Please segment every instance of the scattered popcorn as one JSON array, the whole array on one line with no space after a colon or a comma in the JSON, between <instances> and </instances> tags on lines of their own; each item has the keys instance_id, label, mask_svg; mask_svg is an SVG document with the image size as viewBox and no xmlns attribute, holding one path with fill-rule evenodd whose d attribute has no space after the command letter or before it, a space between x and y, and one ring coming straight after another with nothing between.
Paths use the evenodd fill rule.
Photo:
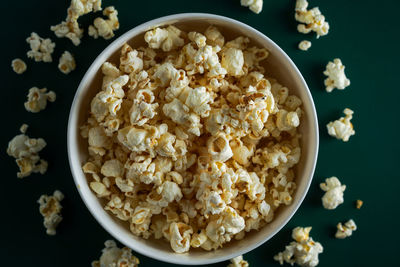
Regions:
<instances>
[{"instance_id":1,"label":"scattered popcorn","mask_svg":"<svg viewBox=\"0 0 400 267\"><path fill-rule=\"evenodd\" d=\"M58 225L63 219L61 213L62 207L60 203L64 197L63 193L58 190L55 190L52 196L42 195L37 202L40 205L39 210L41 214L44 218L43 224L46 229L46 233L49 235L56 235L56 229Z\"/></svg>"},{"instance_id":2,"label":"scattered popcorn","mask_svg":"<svg viewBox=\"0 0 400 267\"><path fill-rule=\"evenodd\" d=\"M60 58L59 61L58 67L61 72L65 74L67 74L74 70L76 67L75 59L69 51L65 51Z\"/></svg>"},{"instance_id":3,"label":"scattered popcorn","mask_svg":"<svg viewBox=\"0 0 400 267\"><path fill-rule=\"evenodd\" d=\"M263 0L241 0L241 5L247 7L249 7L250 10L257 14L259 14L262 10L263 4Z\"/></svg>"},{"instance_id":4,"label":"scattered popcorn","mask_svg":"<svg viewBox=\"0 0 400 267\"><path fill-rule=\"evenodd\" d=\"M67 10L67 15L66 20L57 25L53 26L50 28L55 34L58 38L66 38L70 39L75 46L79 45L83 36L83 29L79 28L78 18L83 15L87 14L91 12L96 12L102 10L101 4L101 0L71 0L71 4Z\"/></svg>"},{"instance_id":5,"label":"scattered popcorn","mask_svg":"<svg viewBox=\"0 0 400 267\"><path fill-rule=\"evenodd\" d=\"M357 230L357 227L355 223L351 218L349 221L348 221L343 225L339 222L337 225L337 231L335 235L335 237L339 239L343 239L347 237L351 236L353 231Z\"/></svg>"},{"instance_id":6,"label":"scattered popcorn","mask_svg":"<svg viewBox=\"0 0 400 267\"><path fill-rule=\"evenodd\" d=\"M304 40L300 42L298 46L299 49L301 50L306 51L310 48L312 44L311 42L307 40Z\"/></svg>"},{"instance_id":7,"label":"scattered popcorn","mask_svg":"<svg viewBox=\"0 0 400 267\"><path fill-rule=\"evenodd\" d=\"M356 203L356 208L359 209L362 207L363 203L363 201L361 200L357 200Z\"/></svg>"},{"instance_id":8,"label":"scattered popcorn","mask_svg":"<svg viewBox=\"0 0 400 267\"><path fill-rule=\"evenodd\" d=\"M144 34L145 47L132 47L127 44L122 45L119 61L102 63L101 71L103 75L100 90L91 101L89 118L81 128L81 134L88 142L88 158L82 167L92 192L104 201L104 209L127 224L134 235L147 239L152 237L166 240L175 253L186 253L192 248L214 250L235 239L242 239L247 232L260 229L273 220L275 212L280 206L290 205L296 188L294 166L299 162L301 154L299 128L302 116L302 101L273 79L266 79L262 61L268 57L267 49L251 46L248 38L242 36L228 41L216 27L211 26L203 33L193 31L186 33L171 25L164 28L151 29ZM233 264L246 266L238 258Z\"/></svg>"},{"instance_id":9,"label":"scattered popcorn","mask_svg":"<svg viewBox=\"0 0 400 267\"><path fill-rule=\"evenodd\" d=\"M296 21L300 22L297 28L298 31L305 34L309 33L312 31L316 32L318 38L321 36L327 35L329 30L329 23L325 19L325 18L321 13L318 7L315 7L307 11L308 4L307 0L297 0L295 10L295 17Z\"/></svg>"},{"instance_id":10,"label":"scattered popcorn","mask_svg":"<svg viewBox=\"0 0 400 267\"><path fill-rule=\"evenodd\" d=\"M28 176L32 173L39 173L44 174L47 170L48 164L46 160L40 159L38 153L46 146L46 142L41 138L36 139L30 138L25 134L29 125L23 124L20 129L22 134L16 136L9 142L7 150L7 155L14 157L19 168L19 172L17 174L17 178L23 178Z\"/></svg>"},{"instance_id":11,"label":"scattered popcorn","mask_svg":"<svg viewBox=\"0 0 400 267\"><path fill-rule=\"evenodd\" d=\"M346 76L344 71L345 67L342 63L340 59L336 58L333 62L329 62L326 67L326 70L322 73L327 76L329 77L324 80L324 83L326 87L326 91L328 92L332 92L335 88L339 90L343 90L344 89L350 85L350 81Z\"/></svg>"},{"instance_id":12,"label":"scattered popcorn","mask_svg":"<svg viewBox=\"0 0 400 267\"><path fill-rule=\"evenodd\" d=\"M340 139L345 142L347 142L351 136L355 134L355 129L354 131L353 124L349 121L352 119L353 115L353 111L347 108L342 112L346 115L346 116L334 121L328 123L327 126L328 134L338 139Z\"/></svg>"},{"instance_id":13,"label":"scattered popcorn","mask_svg":"<svg viewBox=\"0 0 400 267\"><path fill-rule=\"evenodd\" d=\"M18 73L16 74L21 74L25 72L27 68L27 66L25 62L21 59L17 58L13 60L12 61L11 65L12 67L14 72Z\"/></svg>"},{"instance_id":14,"label":"scattered popcorn","mask_svg":"<svg viewBox=\"0 0 400 267\"><path fill-rule=\"evenodd\" d=\"M140 263L138 258L132 255L132 251L129 247L118 248L116 243L112 240L108 240L104 243L106 247L102 250L102 254L99 260L92 262L91 266L94 267L137 267Z\"/></svg>"},{"instance_id":15,"label":"scattered popcorn","mask_svg":"<svg viewBox=\"0 0 400 267\"><path fill-rule=\"evenodd\" d=\"M44 62L52 62L52 54L56 45L48 38L49 39L44 39L34 32L32 32L30 38L29 36L26 40L27 42L30 46L31 50L27 52L27 54L28 58L32 58L37 62L43 61Z\"/></svg>"},{"instance_id":16,"label":"scattered popcorn","mask_svg":"<svg viewBox=\"0 0 400 267\"><path fill-rule=\"evenodd\" d=\"M47 104L47 101L52 102L56 101L56 94L52 91L47 92L47 88L44 88L40 89L36 87L32 87L29 91L28 96L27 95L28 99L24 104L26 110L33 113L36 113L46 108Z\"/></svg>"},{"instance_id":17,"label":"scattered popcorn","mask_svg":"<svg viewBox=\"0 0 400 267\"><path fill-rule=\"evenodd\" d=\"M106 20L102 19L104 18L99 17L94 20L93 25L90 25L88 31L89 36L91 36L96 39L100 36L107 40L112 38L113 36L114 38L114 31L119 29L118 11L112 6L109 7L105 8L103 12L103 15L108 17L108 19Z\"/></svg>"},{"instance_id":18,"label":"scattered popcorn","mask_svg":"<svg viewBox=\"0 0 400 267\"><path fill-rule=\"evenodd\" d=\"M295 227L292 232L292 238L296 241L292 241L290 244L286 246L284 251L279 253L274 256L274 260L278 261L282 266L284 262L292 265L295 263L301 266L308 267L312 267L317 266L319 262L318 255L323 252L323 247L319 242L315 242L310 236L309 238L309 232L311 231L311 227L301 228L303 227Z\"/></svg>"},{"instance_id":19,"label":"scattered popcorn","mask_svg":"<svg viewBox=\"0 0 400 267\"><path fill-rule=\"evenodd\" d=\"M230 260L232 262L227 266L230 267L248 267L249 265L249 263L248 262L244 260L242 255L238 256Z\"/></svg>"},{"instance_id":20,"label":"scattered popcorn","mask_svg":"<svg viewBox=\"0 0 400 267\"><path fill-rule=\"evenodd\" d=\"M325 183L321 183L320 186L321 189L326 192L322 198L322 201L324 208L331 210L336 208L336 207L344 202L343 194L346 188L346 186L341 184L337 177L331 177L326 179L325 178Z\"/></svg>"}]
</instances>

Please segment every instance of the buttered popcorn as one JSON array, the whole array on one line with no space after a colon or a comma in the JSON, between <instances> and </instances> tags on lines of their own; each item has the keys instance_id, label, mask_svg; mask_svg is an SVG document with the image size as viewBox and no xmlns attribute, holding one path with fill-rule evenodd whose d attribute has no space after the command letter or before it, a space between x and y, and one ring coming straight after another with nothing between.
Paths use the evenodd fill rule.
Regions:
<instances>
[{"instance_id":1,"label":"buttered popcorn","mask_svg":"<svg viewBox=\"0 0 400 267\"><path fill-rule=\"evenodd\" d=\"M30 46L31 51L30 49L27 53L28 58L32 58L33 59L37 62L43 61L44 62L52 62L52 54L56 45L49 38L45 39L41 38L39 35L34 32L32 32L30 37L27 38L26 41Z\"/></svg>"},{"instance_id":2,"label":"buttered popcorn","mask_svg":"<svg viewBox=\"0 0 400 267\"><path fill-rule=\"evenodd\" d=\"M249 7L250 10L257 14L259 14L262 10L263 4L263 0L241 0L241 5L247 7Z\"/></svg>"},{"instance_id":3,"label":"buttered popcorn","mask_svg":"<svg viewBox=\"0 0 400 267\"><path fill-rule=\"evenodd\" d=\"M93 261L91 265L93 267L137 267L139 264L139 259L132 254L132 250L128 247L118 248L114 240L108 240L104 243L105 247L102 251L101 257L97 261Z\"/></svg>"},{"instance_id":4,"label":"buttered popcorn","mask_svg":"<svg viewBox=\"0 0 400 267\"><path fill-rule=\"evenodd\" d=\"M308 5L307 0L296 0L295 14L295 18L299 23L296 29L301 33L307 34L313 31L317 34L317 39L321 36L327 35L329 31L329 23L325 19L325 18L321 13L318 7L315 7L309 10L307 9Z\"/></svg>"},{"instance_id":5,"label":"buttered popcorn","mask_svg":"<svg viewBox=\"0 0 400 267\"><path fill-rule=\"evenodd\" d=\"M334 209L339 205L343 203L344 201L343 195L346 188L346 186L341 184L341 183L337 177L330 177L325 180L325 183L321 183L320 186L321 189L326 192L322 198L322 201L324 208L329 209Z\"/></svg>"},{"instance_id":6,"label":"buttered popcorn","mask_svg":"<svg viewBox=\"0 0 400 267\"><path fill-rule=\"evenodd\" d=\"M27 68L27 66L25 62L21 59L19 58L15 58L17 59L12 60L11 66L12 66L14 72L18 74L21 74L25 72Z\"/></svg>"},{"instance_id":7,"label":"buttered popcorn","mask_svg":"<svg viewBox=\"0 0 400 267\"><path fill-rule=\"evenodd\" d=\"M101 4L101 0L71 0L71 4L67 10L67 15L66 20L57 25L53 26L50 28L58 38L66 38L70 39L75 46L79 45L83 36L84 30L79 27L78 18L82 16L91 12L96 12L102 10Z\"/></svg>"},{"instance_id":8,"label":"buttered popcorn","mask_svg":"<svg viewBox=\"0 0 400 267\"><path fill-rule=\"evenodd\" d=\"M323 73L325 75L329 77L324 80L324 83L326 87L326 91L328 92L332 92L335 88L339 90L343 90L344 89L348 86L350 85L350 81L346 76L344 71L345 67L339 58L335 58L332 62L328 62L326 69Z\"/></svg>"},{"instance_id":9,"label":"buttered popcorn","mask_svg":"<svg viewBox=\"0 0 400 267\"><path fill-rule=\"evenodd\" d=\"M232 262L226 267L248 267L249 265L249 263L248 262L244 260L242 255L241 255L239 256L238 256L230 260Z\"/></svg>"},{"instance_id":10,"label":"buttered popcorn","mask_svg":"<svg viewBox=\"0 0 400 267\"><path fill-rule=\"evenodd\" d=\"M351 236L353 231L357 230L357 227L354 221L354 220L351 219L344 224L344 226L340 221L337 225L337 231L335 235L335 237L339 239L343 239L347 237Z\"/></svg>"},{"instance_id":11,"label":"buttered popcorn","mask_svg":"<svg viewBox=\"0 0 400 267\"><path fill-rule=\"evenodd\" d=\"M301 50L306 51L310 48L312 44L311 42L307 40L304 40L300 42L298 46L299 49Z\"/></svg>"},{"instance_id":12,"label":"buttered popcorn","mask_svg":"<svg viewBox=\"0 0 400 267\"><path fill-rule=\"evenodd\" d=\"M303 228L301 227L295 227L292 232L292 238L296 241L292 241L289 245L286 246L284 251L279 253L274 256L274 260L278 261L282 266L285 262L292 265L295 263L301 266L308 267L312 267L317 266L319 262L318 255L323 252L323 248L321 244L313 240L309 235L312 228L308 227Z\"/></svg>"},{"instance_id":13,"label":"buttered popcorn","mask_svg":"<svg viewBox=\"0 0 400 267\"><path fill-rule=\"evenodd\" d=\"M41 214L44 218L43 224L46 229L46 233L49 235L56 235L56 228L63 219L61 213L62 207L60 203L64 197L63 193L58 190L55 190L52 196L42 195L37 202L40 205L39 210Z\"/></svg>"},{"instance_id":14,"label":"buttered popcorn","mask_svg":"<svg viewBox=\"0 0 400 267\"><path fill-rule=\"evenodd\" d=\"M96 39L100 36L107 40L107 39L111 39L114 35L114 31L119 29L118 11L112 6L105 8L103 12L103 15L109 17L106 20L100 17L96 18L93 23L94 24L89 26L88 31L89 36L91 36Z\"/></svg>"},{"instance_id":15,"label":"buttered popcorn","mask_svg":"<svg viewBox=\"0 0 400 267\"><path fill-rule=\"evenodd\" d=\"M203 33L195 32L184 32L171 25L164 28L155 28L143 34L147 46L134 48L127 44L122 46L119 62L105 62L101 68L103 79L101 87L91 103L89 119L81 128L81 135L88 140L89 158L82 168L94 193L105 201L104 208L119 219L126 222L133 234L146 238L166 239L175 253L186 253L191 247L209 250L218 249L231 240L243 238L247 232L259 229L273 220L275 211L281 206L290 205L296 187L293 167L299 162L301 154L300 135L297 129L300 124L302 115L302 101L273 79L267 79L264 75L265 70L261 63L269 55L267 50L253 46L246 36L227 41L217 27L211 26Z\"/></svg>"},{"instance_id":16,"label":"buttered popcorn","mask_svg":"<svg viewBox=\"0 0 400 267\"><path fill-rule=\"evenodd\" d=\"M328 133L329 135L341 140L345 142L347 142L352 135L355 135L355 131L352 123L350 122L352 118L354 113L351 109L347 108L342 112L345 114L345 117L342 117L337 120L328 123L327 126Z\"/></svg>"},{"instance_id":17,"label":"buttered popcorn","mask_svg":"<svg viewBox=\"0 0 400 267\"><path fill-rule=\"evenodd\" d=\"M59 61L58 67L61 72L65 74L68 74L76 68L76 65L75 60L71 53L69 51L65 51L60 58Z\"/></svg>"},{"instance_id":18,"label":"buttered popcorn","mask_svg":"<svg viewBox=\"0 0 400 267\"><path fill-rule=\"evenodd\" d=\"M33 113L37 113L46 108L47 104L47 101L52 102L56 101L56 94L52 91L47 92L47 88L44 88L40 89L36 87L32 87L29 91L27 98L28 98L26 102L24 104L26 110Z\"/></svg>"},{"instance_id":19,"label":"buttered popcorn","mask_svg":"<svg viewBox=\"0 0 400 267\"><path fill-rule=\"evenodd\" d=\"M47 170L48 164L46 160L40 159L38 154L46 145L45 139L39 138L38 139L30 138L25 134L28 128L28 124L23 124L20 129L21 134L16 136L9 142L7 150L7 155L14 157L19 168L19 172L17 174L17 178L23 178L28 176L33 173L39 173L44 174Z\"/></svg>"}]
</instances>

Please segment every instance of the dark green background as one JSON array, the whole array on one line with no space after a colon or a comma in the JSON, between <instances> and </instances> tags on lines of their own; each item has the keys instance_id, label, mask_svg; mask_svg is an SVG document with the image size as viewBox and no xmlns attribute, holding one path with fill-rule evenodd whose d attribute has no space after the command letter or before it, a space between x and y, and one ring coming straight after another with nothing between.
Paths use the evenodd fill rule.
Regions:
<instances>
[{"instance_id":1,"label":"dark green background","mask_svg":"<svg viewBox=\"0 0 400 267\"><path fill-rule=\"evenodd\" d=\"M314 35L304 35L297 32L294 17L294 0L264 0L264 8L261 14L256 15L240 5L240 0L154 0L150 1L122 0L103 0L103 6L115 5L119 13L121 28L116 33L117 37L141 23L161 16L184 12L205 12L223 15L242 21L266 34L287 52L303 74L309 86L316 105L320 126L320 147L317 168L309 193L298 211L285 228L267 243L245 255L251 266L278 266L271 258L289 242L291 229L296 226L313 226L312 237L324 245L324 252L320 256L320 266L398 266L399 214L398 192L400 187L399 162L399 125L398 112L400 96L399 87L399 1L311 0L310 7L318 5L331 25L329 34L316 40ZM5 1L1 7L3 26L1 32L1 128L0 137L1 177L0 196L2 233L0 255L2 266L90 266L91 261L99 257L104 241L110 238L89 213L79 196L71 176L67 159L66 139L68 112L80 80L93 60L112 41L98 40L85 36L80 46L76 47L68 40L56 38L49 28L64 19L69 1L27 1ZM41 152L42 158L49 160L49 169L45 175L33 175L22 180L16 178L17 168L13 158L6 155L7 142L17 134L21 123L29 123L28 135L32 137L43 137L49 145ZM66 196L62 203L64 219L57 230L57 236L46 236L36 201L42 193L49 194L59 188ZM351 86L343 91L325 92L322 73L327 62L336 57L341 58L346 67L346 74L351 80ZM353 109L356 134L347 144L327 136L325 125L328 121L338 118L345 107ZM320 199L323 193L319 188L319 183L329 176L337 176L347 187L345 194L345 203L332 211L323 209ZM52 63L37 63L25 57L29 46L25 41L32 31L57 43ZM29 88L34 86L45 87L57 93L57 101L38 114L28 113L23 106ZM336 223L353 217L359 228L351 237L345 240L334 239ZM76 55L77 69L69 75L62 74L57 68L59 55L66 49ZM14 73L9 66L14 57L22 57L28 63L28 71L20 76ZM138 255L142 266L173 266ZM312 48L307 52L298 51L297 44L304 39L312 40ZM79 20L86 30L95 15L87 15ZM354 201L359 198L365 201L361 210L354 209ZM227 266L225 262L214 266Z\"/></svg>"}]
</instances>

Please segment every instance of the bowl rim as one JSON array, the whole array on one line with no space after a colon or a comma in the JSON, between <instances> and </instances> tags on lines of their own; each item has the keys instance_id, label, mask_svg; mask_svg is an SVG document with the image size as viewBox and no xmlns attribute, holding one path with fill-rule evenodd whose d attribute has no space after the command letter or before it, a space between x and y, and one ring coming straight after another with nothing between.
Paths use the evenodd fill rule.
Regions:
<instances>
[{"instance_id":1,"label":"bowl rim","mask_svg":"<svg viewBox=\"0 0 400 267\"><path fill-rule=\"evenodd\" d=\"M85 73L75 93L69 114L67 130L67 148L69 165L76 186L80 196L91 214L102 227L112 236L121 243L139 253L148 257L161 261L175 264L186 265L198 265L211 264L227 260L246 253L258 247L276 235L288 222L296 212L307 194L314 175L317 161L319 146L319 131L317 115L314 102L310 91L302 75L290 57L273 41L261 32L246 24L237 20L223 16L207 13L178 13L157 18L138 25L123 34L108 45L96 58ZM311 117L314 119L309 123L315 127L315 140L314 149L310 150L309 153L311 164L308 175L304 175L308 180L303 193L297 202L292 204L292 211L283 219L281 224L272 231L268 236L261 240L227 255L210 258L198 259L190 259L175 257L168 255L163 255L158 249L140 245L140 243L129 237L124 236L118 226L113 225L110 218L106 218L97 212L92 201L89 200L87 194L81 189L78 169L81 170L81 163L77 163L73 157L77 151L76 139L74 139L77 130L78 112L78 104L80 101L80 97L84 91L86 83L91 81L95 67L100 61L104 62L112 53L116 51L116 47L120 48L123 44L138 34L146 30L162 25L172 24L186 18L211 19L231 23L240 27L256 35L260 36L272 45L288 63L290 67L300 79L302 88L304 89L310 105ZM132 240L138 244L132 247Z\"/></svg>"}]
</instances>

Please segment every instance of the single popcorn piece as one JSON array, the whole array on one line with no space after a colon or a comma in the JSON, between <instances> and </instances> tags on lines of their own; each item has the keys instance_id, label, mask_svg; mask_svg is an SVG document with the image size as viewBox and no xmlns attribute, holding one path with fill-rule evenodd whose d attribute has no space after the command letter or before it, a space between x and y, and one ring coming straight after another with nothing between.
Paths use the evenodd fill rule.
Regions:
<instances>
[{"instance_id":1,"label":"single popcorn piece","mask_svg":"<svg viewBox=\"0 0 400 267\"><path fill-rule=\"evenodd\" d=\"M26 41L30 46L31 50L27 52L27 54L28 58L32 58L33 59L37 62L43 61L44 62L52 62L52 54L56 45L49 38L45 39L41 38L39 35L34 32L32 32L30 37L27 38Z\"/></svg>"},{"instance_id":2,"label":"single popcorn piece","mask_svg":"<svg viewBox=\"0 0 400 267\"><path fill-rule=\"evenodd\" d=\"M263 0L241 0L241 5L247 7L249 7L250 10L257 14L259 14L262 10L263 4Z\"/></svg>"},{"instance_id":3,"label":"single popcorn piece","mask_svg":"<svg viewBox=\"0 0 400 267\"><path fill-rule=\"evenodd\" d=\"M67 10L67 15L66 20L57 25L53 26L50 28L55 34L58 38L66 38L70 39L75 46L79 45L83 36L83 29L79 28L78 18L83 15L87 14L91 12L96 12L102 10L101 4L101 0L71 0L71 4Z\"/></svg>"},{"instance_id":4,"label":"single popcorn piece","mask_svg":"<svg viewBox=\"0 0 400 267\"><path fill-rule=\"evenodd\" d=\"M44 218L43 224L46 229L46 233L49 235L56 235L56 229L58 225L63 219L61 214L62 206L60 203L64 197L63 193L58 190L55 190L52 196L42 195L37 202L40 205L39 210L41 214Z\"/></svg>"},{"instance_id":5,"label":"single popcorn piece","mask_svg":"<svg viewBox=\"0 0 400 267\"><path fill-rule=\"evenodd\" d=\"M116 242L113 240L108 240L104 243L105 247L102 251L102 254L99 260L92 262L91 266L94 267L137 267L140 263L138 258L132 255L132 251L129 247L118 248Z\"/></svg>"},{"instance_id":6,"label":"single popcorn piece","mask_svg":"<svg viewBox=\"0 0 400 267\"><path fill-rule=\"evenodd\" d=\"M300 266L308 267L312 267L317 266L319 262L318 255L323 252L323 247L319 242L315 242L310 236L309 238L309 232L311 231L311 227L301 228L303 227L295 227L292 232L292 238L296 241L292 241L289 245L286 246L284 251L279 253L274 256L274 260L278 261L282 266L285 262L292 265L296 263Z\"/></svg>"},{"instance_id":7,"label":"single popcorn piece","mask_svg":"<svg viewBox=\"0 0 400 267\"><path fill-rule=\"evenodd\" d=\"M76 68L76 65L75 60L71 53L69 51L65 51L60 58L59 61L58 67L61 72L65 74L68 74Z\"/></svg>"},{"instance_id":8,"label":"single popcorn piece","mask_svg":"<svg viewBox=\"0 0 400 267\"><path fill-rule=\"evenodd\" d=\"M92 98L86 122L81 127L81 136L87 140L88 150L87 160L82 166L90 189L104 204L104 210L127 226L134 235L145 239L154 238L166 241L174 253L187 253L192 249L217 250L233 240L243 239L248 232L260 230L273 220L277 211L283 206L291 205L296 187L296 167L301 157L301 136L299 127L302 122L302 101L274 79L264 76L269 72L263 64L269 53L265 48L252 46L251 40L243 35L226 41L222 31L211 25L203 32L190 31L185 32L171 25L148 30L144 35L143 46L132 47L126 43L121 45L120 54L102 65L96 95ZM232 260L233 266L247 266L247 262L240 258ZM97 30L92 27L92 34L96 36ZM99 261L96 266L108 266Z\"/></svg>"},{"instance_id":9,"label":"single popcorn piece","mask_svg":"<svg viewBox=\"0 0 400 267\"><path fill-rule=\"evenodd\" d=\"M361 209L362 205L363 205L363 201L361 200L357 200L356 203L356 207L357 209Z\"/></svg>"},{"instance_id":10,"label":"single popcorn piece","mask_svg":"<svg viewBox=\"0 0 400 267\"><path fill-rule=\"evenodd\" d=\"M118 11L112 6L105 8L103 11L103 15L108 17L107 18L109 19L104 19L100 17L99 17L94 20L93 25L90 25L88 31L89 36L91 36L96 39L100 36L107 40L115 36L114 31L119 29Z\"/></svg>"},{"instance_id":11,"label":"single popcorn piece","mask_svg":"<svg viewBox=\"0 0 400 267\"><path fill-rule=\"evenodd\" d=\"M47 92L47 88L44 88L40 89L36 87L32 87L29 91L27 98L28 98L27 102L24 103L25 109L30 112L35 113L36 113L46 108L47 104L47 101L52 102L56 101L56 94L52 91Z\"/></svg>"},{"instance_id":12,"label":"single popcorn piece","mask_svg":"<svg viewBox=\"0 0 400 267\"><path fill-rule=\"evenodd\" d=\"M340 221L337 225L337 231L335 235L335 237L339 239L343 239L352 235L352 232L357 230L357 227L355 223L351 218L350 220L345 223L343 226L341 222Z\"/></svg>"},{"instance_id":13,"label":"single popcorn piece","mask_svg":"<svg viewBox=\"0 0 400 267\"><path fill-rule=\"evenodd\" d=\"M345 66L344 66L339 58L335 58L332 62L328 62L326 69L323 73L325 75L329 77L324 80L324 83L326 87L326 91L328 92L332 92L335 88L339 90L343 90L344 89L350 85L350 81L346 76L344 70L345 70Z\"/></svg>"},{"instance_id":14,"label":"single popcorn piece","mask_svg":"<svg viewBox=\"0 0 400 267\"><path fill-rule=\"evenodd\" d=\"M306 51L310 48L312 44L311 42L307 40L304 40L300 42L298 46L299 49L301 50Z\"/></svg>"},{"instance_id":15,"label":"single popcorn piece","mask_svg":"<svg viewBox=\"0 0 400 267\"><path fill-rule=\"evenodd\" d=\"M347 142L352 135L355 135L355 131L353 127L353 124L350 122L353 116L354 112L350 109L347 108L342 112L347 116L343 117L339 118L339 119L328 123L327 126L328 133L329 135L341 140L345 142Z\"/></svg>"},{"instance_id":16,"label":"single popcorn piece","mask_svg":"<svg viewBox=\"0 0 400 267\"><path fill-rule=\"evenodd\" d=\"M18 74L21 74L25 72L27 68L27 66L25 62L21 59L19 58L15 58L17 59L12 60L11 66L12 66L14 72Z\"/></svg>"},{"instance_id":17,"label":"single popcorn piece","mask_svg":"<svg viewBox=\"0 0 400 267\"><path fill-rule=\"evenodd\" d=\"M40 138L36 139L30 138L25 134L29 125L23 124L20 129L22 134L16 136L9 142L7 150L7 155L14 157L19 168L19 172L17 174L17 178L23 178L28 176L32 173L39 173L44 174L47 170L48 164L46 160L40 159L38 154L46 145L45 139Z\"/></svg>"},{"instance_id":18,"label":"single popcorn piece","mask_svg":"<svg viewBox=\"0 0 400 267\"><path fill-rule=\"evenodd\" d=\"M249 263L248 262L244 260L242 255L236 257L229 260L232 262L226 267L248 267L249 265Z\"/></svg>"},{"instance_id":19,"label":"single popcorn piece","mask_svg":"<svg viewBox=\"0 0 400 267\"><path fill-rule=\"evenodd\" d=\"M326 192L322 198L322 201L324 208L331 210L336 208L336 207L344 202L344 200L343 195L346 188L346 186L341 184L338 178L336 177L331 177L326 179L325 178L325 183L321 183L320 186L321 189Z\"/></svg>"},{"instance_id":20,"label":"single popcorn piece","mask_svg":"<svg viewBox=\"0 0 400 267\"><path fill-rule=\"evenodd\" d=\"M300 22L297 28L298 31L305 34L309 33L312 31L316 32L318 38L321 36L327 35L329 31L329 23L325 19L325 18L321 13L318 7L315 7L307 11L308 4L307 0L297 0L295 10L295 17L296 21Z\"/></svg>"}]
</instances>

